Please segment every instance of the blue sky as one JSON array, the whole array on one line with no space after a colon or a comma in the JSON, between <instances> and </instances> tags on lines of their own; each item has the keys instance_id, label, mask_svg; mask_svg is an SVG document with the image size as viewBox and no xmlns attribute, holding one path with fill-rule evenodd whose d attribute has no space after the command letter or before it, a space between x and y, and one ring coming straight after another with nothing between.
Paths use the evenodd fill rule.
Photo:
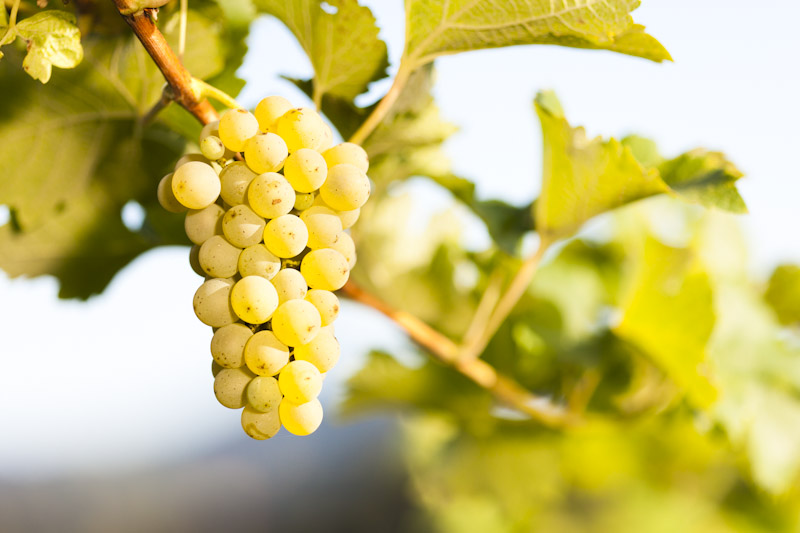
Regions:
<instances>
[{"instance_id":1,"label":"blue sky","mask_svg":"<svg viewBox=\"0 0 800 533\"><path fill-rule=\"evenodd\" d=\"M477 181L480 195L515 201L536 195L541 164L540 136L531 104L537 89L556 89L572 124L586 126L590 134L621 136L634 132L657 140L665 156L699 146L725 151L747 175L740 187L752 213L741 219L752 246L752 269L763 276L778 261L800 262L798 153L800 149L800 72L795 55L800 48L800 35L793 26L800 17L800 4L792 0L767 0L757 5L743 0L646 0L634 16L670 50L676 62L661 65L610 53L543 47L525 47L477 52L440 58L435 93L444 116L462 128L446 145L456 171ZM218 406L213 396L208 347L211 332L194 318L190 302L200 279L190 271L185 249L170 248L147 253L123 271L104 294L85 303L57 301L57 285L53 279L9 280L0 274L0 323L4 329L0 381L0 476L25 477L126 468L197 452L232 438L242 438L237 414ZM301 104L308 101L276 75L309 76L310 66L291 35L272 19L257 21L251 36L252 53L239 73L249 81L239 100L252 107L263 95L282 94ZM336 327L343 347L342 362L326 380L323 401L332 412L344 378L358 366L367 347L382 346L405 350L405 338L384 320L354 306L346 306ZM402 3L373 0L364 2L375 10L394 65L402 49ZM430 209L452 204L446 193L412 186ZM389 87L387 81L376 83L365 100L379 96ZM274 57L263 51L281 49Z\"/></svg>"}]
</instances>

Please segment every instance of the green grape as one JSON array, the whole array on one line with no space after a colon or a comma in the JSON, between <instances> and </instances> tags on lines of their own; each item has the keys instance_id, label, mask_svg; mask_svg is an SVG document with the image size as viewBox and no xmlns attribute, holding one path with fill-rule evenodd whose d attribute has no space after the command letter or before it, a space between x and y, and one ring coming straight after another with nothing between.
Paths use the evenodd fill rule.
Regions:
<instances>
[{"instance_id":1,"label":"green grape","mask_svg":"<svg viewBox=\"0 0 800 533\"><path fill-rule=\"evenodd\" d=\"M291 153L286 160L284 170L284 174L287 180L296 191L306 193L313 192L321 187L326 180L328 170L324 158L316 151L312 149L302 148Z\"/></svg>"},{"instance_id":2,"label":"green grape","mask_svg":"<svg viewBox=\"0 0 800 533\"><path fill-rule=\"evenodd\" d=\"M311 401L301 404L294 404L286 400L282 401L279 407L279 414L282 425L291 433L298 436L305 436L314 432L321 424L323 416L323 411L322 406L317 398Z\"/></svg>"},{"instance_id":3,"label":"green grape","mask_svg":"<svg viewBox=\"0 0 800 533\"><path fill-rule=\"evenodd\" d=\"M193 305L195 313L200 321L209 326L214 327L222 327L237 321L237 317L230 303L230 295L234 282L230 279L213 278L206 281L199 287L194 296Z\"/></svg>"},{"instance_id":4,"label":"green grape","mask_svg":"<svg viewBox=\"0 0 800 533\"><path fill-rule=\"evenodd\" d=\"M195 153L184 154L181 158L179 158L174 167L174 170L176 170L185 164L189 162L199 162L207 164L210 164L210 161L201 154Z\"/></svg>"},{"instance_id":5,"label":"green grape","mask_svg":"<svg viewBox=\"0 0 800 533\"><path fill-rule=\"evenodd\" d=\"M218 235L214 235L203 243L200 248L198 260L203 271L209 276L216 278L229 278L234 276L238 270L238 261L241 249L232 245L222 236Z\"/></svg>"},{"instance_id":6,"label":"green grape","mask_svg":"<svg viewBox=\"0 0 800 533\"><path fill-rule=\"evenodd\" d=\"M359 208L366 202L370 194L370 184L366 174L357 167L350 164L339 164L329 168L327 178L320 188L320 194L325 202L334 209L341 211L347 211Z\"/></svg>"},{"instance_id":7,"label":"green grape","mask_svg":"<svg viewBox=\"0 0 800 533\"><path fill-rule=\"evenodd\" d=\"M277 339L288 346L295 346L308 343L316 336L321 326L321 317L316 308L309 302L299 299L291 299L279 305L272 318L272 330Z\"/></svg>"},{"instance_id":8,"label":"green grape","mask_svg":"<svg viewBox=\"0 0 800 533\"><path fill-rule=\"evenodd\" d=\"M265 245L261 244L257 244L246 248L241 253L238 260L238 270L242 277L255 275L270 279L274 278L281 268L281 260L267 249Z\"/></svg>"},{"instance_id":9,"label":"green grape","mask_svg":"<svg viewBox=\"0 0 800 533\"><path fill-rule=\"evenodd\" d=\"M304 257L301 266L301 271L309 286L314 289L322 289L332 291L340 289L347 281L349 277L349 271L347 259L340 252L327 248L323 249L313 250Z\"/></svg>"},{"instance_id":10,"label":"green grape","mask_svg":"<svg viewBox=\"0 0 800 533\"><path fill-rule=\"evenodd\" d=\"M248 341L245 346L244 351L245 363L251 371L260 376L273 376L279 373L289 362L290 354L288 347L283 343L279 341L272 331L263 330L255 333Z\"/></svg>"},{"instance_id":11,"label":"green grape","mask_svg":"<svg viewBox=\"0 0 800 533\"><path fill-rule=\"evenodd\" d=\"M237 316L245 322L252 324L261 324L269 320L278 306L278 296L274 287L269 280L259 276L247 276L236 282L230 294L231 304Z\"/></svg>"},{"instance_id":12,"label":"green grape","mask_svg":"<svg viewBox=\"0 0 800 533\"><path fill-rule=\"evenodd\" d=\"M221 184L221 190L220 195L225 202L231 206L244 204L246 200L248 188L251 181L257 176L243 161L236 161L224 167L219 176Z\"/></svg>"},{"instance_id":13,"label":"green grape","mask_svg":"<svg viewBox=\"0 0 800 533\"><path fill-rule=\"evenodd\" d=\"M312 249L325 248L333 246L342 230L341 220L335 211L323 206L314 206L302 212L300 217L307 226L309 236L307 246Z\"/></svg>"},{"instance_id":14,"label":"green grape","mask_svg":"<svg viewBox=\"0 0 800 533\"><path fill-rule=\"evenodd\" d=\"M275 126L276 132L285 141L289 151L291 153L304 148L309 148L313 149L320 145L326 135L324 122L317 112L312 109L306 108L297 108L288 111L278 119Z\"/></svg>"},{"instance_id":15,"label":"green grape","mask_svg":"<svg viewBox=\"0 0 800 533\"><path fill-rule=\"evenodd\" d=\"M247 194L249 205L258 215L268 219L273 219L287 214L292 210L295 200L295 192L287 180L280 174L271 172L259 175L250 184Z\"/></svg>"},{"instance_id":16,"label":"green grape","mask_svg":"<svg viewBox=\"0 0 800 533\"><path fill-rule=\"evenodd\" d=\"M272 282L278 294L280 304L291 299L303 299L307 292L308 288L305 280L302 275L297 269L287 268L282 270L273 278Z\"/></svg>"},{"instance_id":17,"label":"green grape","mask_svg":"<svg viewBox=\"0 0 800 533\"><path fill-rule=\"evenodd\" d=\"M243 366L242 368L226 368L221 370L214 379L214 393L219 403L226 407L233 409L237 409L243 407L246 403L246 388L255 375Z\"/></svg>"},{"instance_id":18,"label":"green grape","mask_svg":"<svg viewBox=\"0 0 800 533\"><path fill-rule=\"evenodd\" d=\"M219 123L219 136L226 147L235 152L241 152L245 147L247 140L256 135L259 130L258 120L248 111L244 109L230 109L221 116Z\"/></svg>"},{"instance_id":19,"label":"green grape","mask_svg":"<svg viewBox=\"0 0 800 533\"><path fill-rule=\"evenodd\" d=\"M202 209L196 210L189 210L185 217L184 226L187 237L195 244L200 245L213 236L222 234L222 219L226 211L217 204L212 204Z\"/></svg>"},{"instance_id":20,"label":"green grape","mask_svg":"<svg viewBox=\"0 0 800 533\"><path fill-rule=\"evenodd\" d=\"M213 168L206 163L195 161L191 161L180 166L174 173L172 179L172 190L175 197L182 205L191 209L203 209L216 201L220 193L220 180Z\"/></svg>"},{"instance_id":21,"label":"green grape","mask_svg":"<svg viewBox=\"0 0 800 533\"><path fill-rule=\"evenodd\" d=\"M277 434L281 428L281 424L278 410L276 409L266 412L261 412L249 406L245 406L242 412L241 418L241 422L243 429L248 436L256 440L265 440L271 438Z\"/></svg>"},{"instance_id":22,"label":"green grape","mask_svg":"<svg viewBox=\"0 0 800 533\"><path fill-rule=\"evenodd\" d=\"M226 239L232 244L238 247L243 248L257 244L262 240L264 229L267 222L246 205L242 204L233 207L226 212L222 220L222 229Z\"/></svg>"},{"instance_id":23,"label":"green grape","mask_svg":"<svg viewBox=\"0 0 800 533\"><path fill-rule=\"evenodd\" d=\"M285 143L281 137L273 133L260 133L249 139L245 145L244 152L245 161L250 168L258 174L262 174L268 172L275 172L281 169L288 155L288 150Z\"/></svg>"},{"instance_id":24,"label":"green grape","mask_svg":"<svg viewBox=\"0 0 800 533\"><path fill-rule=\"evenodd\" d=\"M297 404L301 404L315 399L321 391L322 385L322 380L320 376L320 371L311 363L307 361L296 360L288 363L280 373L278 380L281 393L283 394L287 401Z\"/></svg>"},{"instance_id":25,"label":"green grape","mask_svg":"<svg viewBox=\"0 0 800 533\"><path fill-rule=\"evenodd\" d=\"M339 252L345 257L349 270L353 269L357 260L356 248L352 238L347 232L340 233L336 242L329 247Z\"/></svg>"},{"instance_id":26,"label":"green grape","mask_svg":"<svg viewBox=\"0 0 800 533\"><path fill-rule=\"evenodd\" d=\"M172 189L172 183L173 173L169 173L160 180L157 190L157 198L160 205L167 211L173 213L179 213L187 211L187 208L176 199Z\"/></svg>"},{"instance_id":27,"label":"green grape","mask_svg":"<svg viewBox=\"0 0 800 533\"><path fill-rule=\"evenodd\" d=\"M200 245L194 245L190 250L189 256L189 260L190 266L194 272L202 277L206 277L208 275L203 270L199 262L199 255Z\"/></svg>"},{"instance_id":28,"label":"green grape","mask_svg":"<svg viewBox=\"0 0 800 533\"><path fill-rule=\"evenodd\" d=\"M339 301L337 297L334 293L327 290L317 289L311 289L306 294L305 299L314 305L320 313L322 328L334 322L339 312Z\"/></svg>"},{"instance_id":29,"label":"green grape","mask_svg":"<svg viewBox=\"0 0 800 533\"><path fill-rule=\"evenodd\" d=\"M283 397L279 387L278 379L270 376L257 376L249 384L247 390L247 399L250 406L256 410L262 412L267 412L272 410L276 410Z\"/></svg>"},{"instance_id":30,"label":"green grape","mask_svg":"<svg viewBox=\"0 0 800 533\"><path fill-rule=\"evenodd\" d=\"M254 113L262 132L275 132L275 128L277 120L288 111L292 109L292 105L287 99L280 96L270 96L261 100L257 105Z\"/></svg>"},{"instance_id":31,"label":"green grape","mask_svg":"<svg viewBox=\"0 0 800 533\"><path fill-rule=\"evenodd\" d=\"M294 209L300 211L306 210L314 205L315 197L315 193L303 193L295 192Z\"/></svg>"},{"instance_id":32,"label":"green grape","mask_svg":"<svg viewBox=\"0 0 800 533\"><path fill-rule=\"evenodd\" d=\"M266 225L263 235L264 242L270 252L281 258L289 258L294 257L301 253L306 247L308 240L308 231L304 222L298 216L287 214L271 220Z\"/></svg>"},{"instance_id":33,"label":"green grape","mask_svg":"<svg viewBox=\"0 0 800 533\"><path fill-rule=\"evenodd\" d=\"M216 377L223 368L217 362L212 359L211 372L212 370L212 376L216 378Z\"/></svg>"},{"instance_id":34,"label":"green grape","mask_svg":"<svg viewBox=\"0 0 800 533\"><path fill-rule=\"evenodd\" d=\"M244 346L253 334L249 327L240 323L234 323L220 328L215 331L211 341L210 349L214 360L222 367L227 368L237 368L241 367L245 364L244 357Z\"/></svg>"},{"instance_id":35,"label":"green grape","mask_svg":"<svg viewBox=\"0 0 800 533\"><path fill-rule=\"evenodd\" d=\"M201 131L200 135L198 139L198 144L202 144L203 139L209 136L214 136L219 137L219 120L217 120L204 125Z\"/></svg>"},{"instance_id":36,"label":"green grape","mask_svg":"<svg viewBox=\"0 0 800 533\"><path fill-rule=\"evenodd\" d=\"M302 361L311 363L322 373L327 372L338 362L340 355L340 347L338 342L333 333L326 329L321 331L314 339L307 344L294 347L294 356L297 362Z\"/></svg>"},{"instance_id":37,"label":"green grape","mask_svg":"<svg viewBox=\"0 0 800 533\"><path fill-rule=\"evenodd\" d=\"M211 135L202 139L200 143L200 149L203 156L212 161L221 159L225 154L226 150L224 145L218 136Z\"/></svg>"},{"instance_id":38,"label":"green grape","mask_svg":"<svg viewBox=\"0 0 800 533\"><path fill-rule=\"evenodd\" d=\"M332 147L324 151L323 155L329 168L339 164L350 164L355 166L365 173L368 171L369 165L368 155L362 147L354 143L346 142Z\"/></svg>"}]
</instances>

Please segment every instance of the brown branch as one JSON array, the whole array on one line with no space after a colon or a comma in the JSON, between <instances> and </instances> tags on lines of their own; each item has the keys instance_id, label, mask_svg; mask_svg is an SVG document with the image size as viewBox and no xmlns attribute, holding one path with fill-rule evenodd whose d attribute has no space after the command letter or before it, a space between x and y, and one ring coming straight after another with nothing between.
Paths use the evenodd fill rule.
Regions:
<instances>
[{"instance_id":1,"label":"brown branch","mask_svg":"<svg viewBox=\"0 0 800 533\"><path fill-rule=\"evenodd\" d=\"M136 35L163 75L170 87L175 101L198 119L201 123L206 124L217 119L216 111L207 100L202 100L196 95L192 85L192 76L182 64L146 11L141 11L130 14L122 14L131 8L126 0L114 0L116 6L120 13Z\"/></svg>"},{"instance_id":2,"label":"brown branch","mask_svg":"<svg viewBox=\"0 0 800 533\"><path fill-rule=\"evenodd\" d=\"M482 360L473 358L465 359L459 358L460 348L457 344L410 313L396 309L349 281L341 290L345 295L353 300L378 310L404 329L411 339L421 346L436 359L452 367L492 394L504 403L540 422L550 426L565 426L576 422L572 413L563 407L553 403L550 399L532 394L512 378L499 373L490 365Z\"/></svg>"}]
</instances>

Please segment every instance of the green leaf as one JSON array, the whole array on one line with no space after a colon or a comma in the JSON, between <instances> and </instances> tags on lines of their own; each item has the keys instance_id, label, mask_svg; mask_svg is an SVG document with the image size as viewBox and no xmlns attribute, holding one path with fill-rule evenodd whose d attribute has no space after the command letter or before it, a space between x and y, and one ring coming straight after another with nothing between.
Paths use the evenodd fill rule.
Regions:
<instances>
[{"instance_id":1,"label":"green leaf","mask_svg":"<svg viewBox=\"0 0 800 533\"><path fill-rule=\"evenodd\" d=\"M317 0L254 0L257 8L278 18L291 30L309 57L315 72L313 95L313 100L319 105L324 95L329 94L349 101L365 91L371 82L385 77L388 64L386 44L378 38L378 28L370 9L359 5L357 0L329 0L325 2ZM323 3L335 9L333 14L323 9Z\"/></svg>"},{"instance_id":2,"label":"green leaf","mask_svg":"<svg viewBox=\"0 0 800 533\"><path fill-rule=\"evenodd\" d=\"M543 181L541 195L534 205L534 216L536 228L544 238L551 240L570 236L588 219L639 199L669 191L654 169L647 169L638 162L629 148L615 140L587 139L583 128L572 128L566 119L555 95L549 92L538 94L534 104L542 126L544 149Z\"/></svg>"},{"instance_id":3,"label":"green leaf","mask_svg":"<svg viewBox=\"0 0 800 533\"><path fill-rule=\"evenodd\" d=\"M83 50L80 40L80 32L76 24L76 17L71 13L55 10L46 10L38 13L21 21L17 24L17 31L22 38L28 41L28 51L23 64L24 70L33 78L47 84L50 78L52 66L63 68L75 68L83 58Z\"/></svg>"},{"instance_id":4,"label":"green leaf","mask_svg":"<svg viewBox=\"0 0 800 533\"><path fill-rule=\"evenodd\" d=\"M714 207L736 213L747 213L747 208L736 187L736 183L743 175L722 153L709 151L702 149L695 149L676 158L662 163L658 168L662 178L676 195L685 201L702 205L706 207Z\"/></svg>"},{"instance_id":5,"label":"green leaf","mask_svg":"<svg viewBox=\"0 0 800 533\"><path fill-rule=\"evenodd\" d=\"M639 6L639 0L589 0L577 2L568 0L517 0L506 2L483 2L479 0L407 0L406 6L407 41L405 55L414 67L431 61L441 55L480 49L526 44L550 44L571 47L608 50L649 59L658 62L671 59L669 53L656 39L644 32L644 27L634 23L630 13Z\"/></svg>"},{"instance_id":6,"label":"green leaf","mask_svg":"<svg viewBox=\"0 0 800 533\"><path fill-rule=\"evenodd\" d=\"M701 269L692 250L668 247L651 238L647 238L639 264L630 284L627 296L621 305L622 319L614 330L617 335L636 346L678 384L688 392L690 398L698 405L707 406L715 399L716 392L710 381L706 358L706 349L715 321L710 280L707 274Z\"/></svg>"},{"instance_id":7,"label":"green leaf","mask_svg":"<svg viewBox=\"0 0 800 533\"><path fill-rule=\"evenodd\" d=\"M781 324L790 325L800 323L800 267L793 265L780 265L773 272L764 296L765 300L775 313L777 318Z\"/></svg>"}]
</instances>

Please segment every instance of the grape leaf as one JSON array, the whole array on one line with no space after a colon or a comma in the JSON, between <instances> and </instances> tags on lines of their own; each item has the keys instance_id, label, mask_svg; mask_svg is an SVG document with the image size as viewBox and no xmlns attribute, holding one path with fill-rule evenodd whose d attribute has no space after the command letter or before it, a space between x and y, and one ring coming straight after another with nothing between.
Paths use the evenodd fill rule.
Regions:
<instances>
[{"instance_id":1,"label":"grape leaf","mask_svg":"<svg viewBox=\"0 0 800 533\"><path fill-rule=\"evenodd\" d=\"M291 30L310 59L315 72L313 94L313 100L319 105L326 93L349 101L365 91L371 82L385 77L388 64L386 44L378 38L378 28L370 9L359 5L357 0L330 0L323 2L316 0L254 0L257 8L278 18ZM323 3L334 9L335 13L323 9Z\"/></svg>"},{"instance_id":2,"label":"grape leaf","mask_svg":"<svg viewBox=\"0 0 800 533\"><path fill-rule=\"evenodd\" d=\"M687 202L700 204L706 207L714 207L739 214L748 212L746 206L736 187L736 183L743 175L723 154L702 149L695 149L676 158L662 163L658 167L661 176L676 196Z\"/></svg>"},{"instance_id":3,"label":"grape leaf","mask_svg":"<svg viewBox=\"0 0 800 533\"><path fill-rule=\"evenodd\" d=\"M706 349L715 321L710 281L708 275L700 266L692 250L667 247L650 237L643 244L643 252L627 293L621 305L622 319L614 329L615 333L640 349L669 375L678 385L687 390L690 398L698 405L707 406L715 399L716 392L710 381L707 368Z\"/></svg>"},{"instance_id":4,"label":"grape leaf","mask_svg":"<svg viewBox=\"0 0 800 533\"><path fill-rule=\"evenodd\" d=\"M642 198L669 191L655 169L647 169L638 162L629 148L615 140L587 139L583 128L572 128L564 116L559 102L553 93L545 92L538 95L535 102L535 107L542 126L544 149L544 161L542 191L533 208L536 228L545 239L563 238L572 234L586 221L594 216Z\"/></svg>"},{"instance_id":5,"label":"grape leaf","mask_svg":"<svg viewBox=\"0 0 800 533\"><path fill-rule=\"evenodd\" d=\"M424 64L441 55L480 49L526 44L551 44L579 48L602 49L645 58L658 62L671 59L665 48L654 38L646 33L643 26L634 23L630 13L640 5L639 0L516 0L504 2L484 2L477 0L407 0L406 6L407 43L405 52L408 62L414 67Z\"/></svg>"},{"instance_id":6,"label":"grape leaf","mask_svg":"<svg viewBox=\"0 0 800 533\"><path fill-rule=\"evenodd\" d=\"M39 80L43 83L47 83L51 76L52 66L63 68L75 68L83 58L83 50L80 40L80 32L76 24L76 17L71 13L55 10L46 10L38 13L19 22L16 27L19 35L28 42L28 51L23 63L24 70L33 78Z\"/></svg>"},{"instance_id":7,"label":"grape leaf","mask_svg":"<svg viewBox=\"0 0 800 533\"><path fill-rule=\"evenodd\" d=\"M764 296L765 300L772 309L781 324L790 325L800 323L800 267L793 265L780 265L773 272Z\"/></svg>"}]
</instances>

